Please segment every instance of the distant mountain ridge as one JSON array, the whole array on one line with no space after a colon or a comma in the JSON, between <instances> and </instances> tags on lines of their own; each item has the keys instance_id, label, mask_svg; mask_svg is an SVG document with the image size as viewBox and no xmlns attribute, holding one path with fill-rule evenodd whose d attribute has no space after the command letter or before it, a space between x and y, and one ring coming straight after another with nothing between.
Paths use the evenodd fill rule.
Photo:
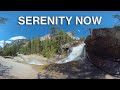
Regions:
<instances>
[{"instance_id":1,"label":"distant mountain ridge","mask_svg":"<svg viewBox=\"0 0 120 90\"><path fill-rule=\"evenodd\" d=\"M42 37L40 37L40 38L41 41L52 38L50 36L50 34L48 34ZM78 37L74 37L72 33L73 32L65 32L72 38L78 40L80 38Z\"/></svg>"},{"instance_id":2,"label":"distant mountain ridge","mask_svg":"<svg viewBox=\"0 0 120 90\"><path fill-rule=\"evenodd\" d=\"M14 41L10 44L15 45L17 45L19 43L25 43L29 41L30 40L24 39L18 39Z\"/></svg>"},{"instance_id":3,"label":"distant mountain ridge","mask_svg":"<svg viewBox=\"0 0 120 90\"><path fill-rule=\"evenodd\" d=\"M27 39L18 39L13 41L11 42L13 43L7 43L6 42L5 47L10 47L14 45L17 45L21 43L25 43L31 41ZM45 36L41 37L40 38L41 41L48 39L52 39L51 38L50 34L46 34ZM72 33L73 32L65 32L72 38L78 40L79 38L78 37L74 37Z\"/></svg>"},{"instance_id":4,"label":"distant mountain ridge","mask_svg":"<svg viewBox=\"0 0 120 90\"><path fill-rule=\"evenodd\" d=\"M17 45L21 43L25 43L29 41L30 40L24 39L18 39L16 40L15 40L11 43L6 43L4 47L10 47L14 45Z\"/></svg>"},{"instance_id":5,"label":"distant mountain ridge","mask_svg":"<svg viewBox=\"0 0 120 90\"><path fill-rule=\"evenodd\" d=\"M0 50L2 50L2 47L0 45Z\"/></svg>"}]
</instances>

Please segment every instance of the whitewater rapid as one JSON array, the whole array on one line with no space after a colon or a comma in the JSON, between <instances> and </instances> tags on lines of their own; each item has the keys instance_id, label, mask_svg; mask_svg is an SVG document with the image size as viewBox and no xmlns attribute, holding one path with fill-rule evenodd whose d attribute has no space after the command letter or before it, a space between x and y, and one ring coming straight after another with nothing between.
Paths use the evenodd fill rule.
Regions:
<instances>
[{"instance_id":1,"label":"whitewater rapid","mask_svg":"<svg viewBox=\"0 0 120 90\"><path fill-rule=\"evenodd\" d=\"M71 53L65 58L61 60L56 62L57 64L61 64L73 61L79 60L83 60L84 59L86 55L85 48L85 43L81 43L83 44L79 44L78 46L74 47L72 47Z\"/></svg>"}]
</instances>

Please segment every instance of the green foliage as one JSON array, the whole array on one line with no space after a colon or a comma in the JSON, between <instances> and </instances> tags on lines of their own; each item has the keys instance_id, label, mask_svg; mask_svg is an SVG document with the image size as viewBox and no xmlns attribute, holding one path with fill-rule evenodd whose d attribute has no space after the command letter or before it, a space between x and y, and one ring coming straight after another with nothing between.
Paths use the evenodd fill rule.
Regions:
<instances>
[{"instance_id":1,"label":"green foliage","mask_svg":"<svg viewBox=\"0 0 120 90\"><path fill-rule=\"evenodd\" d=\"M42 55L47 58L51 58L52 57L56 54L62 54L63 52L62 45L67 43L72 42L75 40L72 38L60 28L58 27L51 27L50 30L51 30L50 35L50 39L46 39L42 41L41 42L40 37L34 38L33 38L27 42L25 43L21 43L17 45L14 45L10 47L6 47L3 51L0 51L0 55L9 56L13 56L17 55L17 53L25 54L26 55L33 54L37 54ZM74 33L72 30L72 34L74 35Z\"/></svg>"},{"instance_id":2,"label":"green foliage","mask_svg":"<svg viewBox=\"0 0 120 90\"><path fill-rule=\"evenodd\" d=\"M9 46L5 46L1 51L0 49L0 55L3 56L16 56L20 49L21 45L25 44L24 43L20 43L18 44L12 45L8 47Z\"/></svg>"},{"instance_id":3,"label":"green foliage","mask_svg":"<svg viewBox=\"0 0 120 90\"><path fill-rule=\"evenodd\" d=\"M82 37L78 40L83 41L85 41L86 38L84 37Z\"/></svg>"},{"instance_id":4,"label":"green foliage","mask_svg":"<svg viewBox=\"0 0 120 90\"><path fill-rule=\"evenodd\" d=\"M116 25L113 27L115 30L119 30L120 32L120 26Z\"/></svg>"},{"instance_id":5,"label":"green foliage","mask_svg":"<svg viewBox=\"0 0 120 90\"><path fill-rule=\"evenodd\" d=\"M120 15L116 14L118 15L113 15L113 18L115 18L119 20L120 22Z\"/></svg>"},{"instance_id":6,"label":"green foliage","mask_svg":"<svg viewBox=\"0 0 120 90\"><path fill-rule=\"evenodd\" d=\"M3 56L3 50L1 50L0 53L1 56Z\"/></svg>"},{"instance_id":7,"label":"green foliage","mask_svg":"<svg viewBox=\"0 0 120 90\"><path fill-rule=\"evenodd\" d=\"M120 30L120 15L116 14L118 15L113 15L113 18L115 18L119 21L117 23L113 28L116 30Z\"/></svg>"},{"instance_id":8,"label":"green foliage","mask_svg":"<svg viewBox=\"0 0 120 90\"><path fill-rule=\"evenodd\" d=\"M13 46L8 48L4 48L3 53L2 55L5 56L16 56L17 55L17 51L18 51L17 45L13 45Z\"/></svg>"}]
</instances>

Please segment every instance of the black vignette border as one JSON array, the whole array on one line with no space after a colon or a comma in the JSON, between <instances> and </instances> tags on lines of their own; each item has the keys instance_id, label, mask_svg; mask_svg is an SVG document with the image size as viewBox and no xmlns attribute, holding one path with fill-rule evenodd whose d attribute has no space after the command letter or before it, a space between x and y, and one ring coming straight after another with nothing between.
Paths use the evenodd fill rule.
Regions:
<instances>
[{"instance_id":1,"label":"black vignette border","mask_svg":"<svg viewBox=\"0 0 120 90\"><path fill-rule=\"evenodd\" d=\"M36 1L32 2L34 1L30 2L30 1L28 2L17 2L11 3L13 2L7 3L9 2L5 3L1 3L0 6L0 11L118 11L120 10L120 6L118 2L117 1L111 2L113 1L109 1L109 4L107 1L106 3L101 1L96 2L94 1L68 1L70 2L66 1L44 1L37 3Z\"/></svg>"}]
</instances>

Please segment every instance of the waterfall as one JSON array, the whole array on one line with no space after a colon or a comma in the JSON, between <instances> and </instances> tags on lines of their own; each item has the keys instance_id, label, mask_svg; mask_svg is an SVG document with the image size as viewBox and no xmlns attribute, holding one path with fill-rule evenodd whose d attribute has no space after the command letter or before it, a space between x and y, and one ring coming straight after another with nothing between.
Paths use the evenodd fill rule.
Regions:
<instances>
[{"instance_id":1,"label":"waterfall","mask_svg":"<svg viewBox=\"0 0 120 90\"><path fill-rule=\"evenodd\" d=\"M71 48L71 52L70 53L67 57L56 62L54 63L59 64L61 64L73 61L81 60L82 62L86 57L85 44L86 43L82 43L77 46ZM27 63L29 64L40 65L44 65L41 61L34 59L30 59Z\"/></svg>"},{"instance_id":2,"label":"waterfall","mask_svg":"<svg viewBox=\"0 0 120 90\"><path fill-rule=\"evenodd\" d=\"M85 47L85 43L81 43L83 44L79 44L78 46L72 48L72 50L70 54L65 58L61 60L56 62L58 64L66 63L71 61L82 60L86 57Z\"/></svg>"}]
</instances>

